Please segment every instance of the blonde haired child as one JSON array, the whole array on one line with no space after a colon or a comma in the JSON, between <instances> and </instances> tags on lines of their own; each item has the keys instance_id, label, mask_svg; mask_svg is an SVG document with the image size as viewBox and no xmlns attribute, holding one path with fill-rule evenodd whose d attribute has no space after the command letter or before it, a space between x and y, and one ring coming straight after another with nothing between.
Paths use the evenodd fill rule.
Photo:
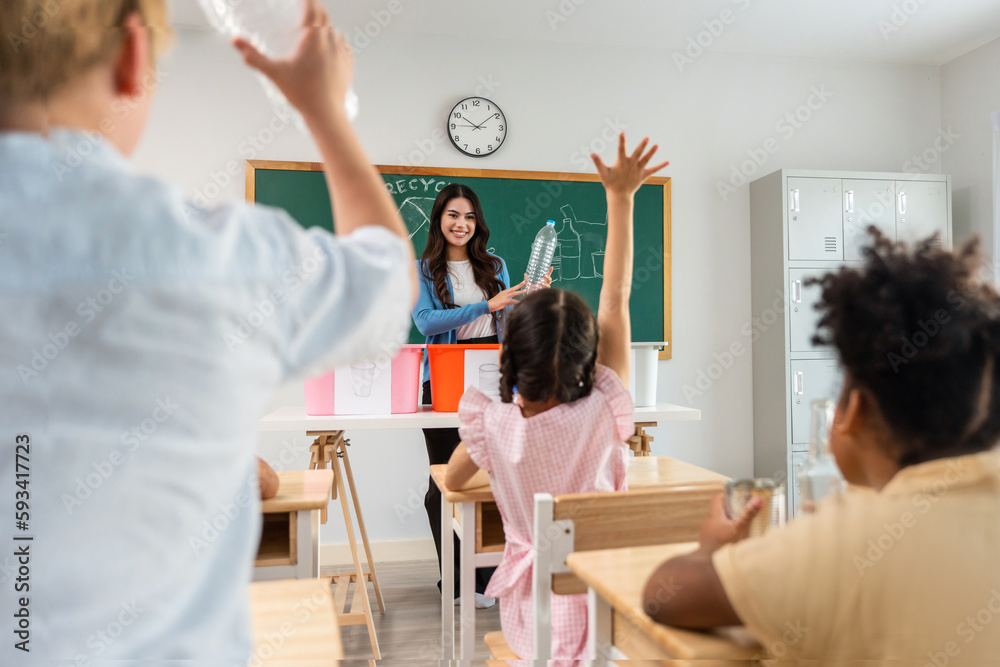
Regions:
<instances>
[{"instance_id":1,"label":"blonde haired child","mask_svg":"<svg viewBox=\"0 0 1000 667\"><path fill-rule=\"evenodd\" d=\"M19 486L0 498L0 510L8 517L0 537L26 550L20 557L0 556L3 573L31 566L21 584L7 579L0 593L0 607L20 620L0 648L0 665L176 662L191 665L246 665L252 649L247 592L261 522L254 452L257 420L275 388L291 378L390 351L406 329L415 292L414 261L405 228L342 111L352 69L348 42L332 28L318 0L308 0L301 44L289 61L271 62L243 42L236 44L248 62L271 78L302 113L325 161L338 235L300 229L284 212L237 203L202 211L165 183L133 173L126 160L140 139L151 104L154 58L169 37L163 0L5 0L0 6L0 163L0 396L1 477ZM13 542L15 509L27 517L17 536L34 540Z\"/></svg>"}]
</instances>

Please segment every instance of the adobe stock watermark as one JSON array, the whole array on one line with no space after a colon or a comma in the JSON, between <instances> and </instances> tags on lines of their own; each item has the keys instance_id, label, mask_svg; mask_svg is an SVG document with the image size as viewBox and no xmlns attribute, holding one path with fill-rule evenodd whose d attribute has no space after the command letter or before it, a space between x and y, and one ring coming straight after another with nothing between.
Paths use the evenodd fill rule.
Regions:
<instances>
[{"instance_id":1,"label":"adobe stock watermark","mask_svg":"<svg viewBox=\"0 0 1000 667\"><path fill-rule=\"evenodd\" d=\"M430 157L436 153L439 147L448 142L449 133L443 128L436 128L430 132L428 136L420 139L416 139L412 142L415 148L405 155L401 154L397 155L397 164L404 166L420 166L426 164ZM502 86L502 82L496 81L491 73L485 76L479 76L473 91L474 95L481 97L491 96Z\"/></svg>"},{"instance_id":2,"label":"adobe stock watermark","mask_svg":"<svg viewBox=\"0 0 1000 667\"><path fill-rule=\"evenodd\" d=\"M233 353L246 342L275 315L288 297L303 286L310 276L327 265L327 257L322 248L317 246L311 255L307 256L287 270L282 276L283 287L276 288L269 293L256 300L248 314L236 322L234 327L222 335L228 350Z\"/></svg>"},{"instance_id":3,"label":"adobe stock watermark","mask_svg":"<svg viewBox=\"0 0 1000 667\"><path fill-rule=\"evenodd\" d=\"M960 459L949 459L949 465L944 474L925 489L914 494L911 498L911 504L917 512L905 511L900 514L898 521L883 523L883 531L875 538L868 540L866 552L862 555L855 554L852 561L859 575L863 577L867 569L872 568L897 544L905 537L906 532L916 524L920 515L925 515L933 509L941 499L945 495L964 478L967 472L965 463Z\"/></svg>"},{"instance_id":4,"label":"adobe stock watermark","mask_svg":"<svg viewBox=\"0 0 1000 667\"><path fill-rule=\"evenodd\" d=\"M903 2L893 5L888 18L881 18L875 23L882 37L885 41L889 41L891 36L907 25L911 20L929 0L904 0Z\"/></svg>"},{"instance_id":5,"label":"adobe stock watermark","mask_svg":"<svg viewBox=\"0 0 1000 667\"><path fill-rule=\"evenodd\" d=\"M132 426L129 430L121 433L119 440L125 450L114 449L110 452L107 457L91 464L91 471L75 480L76 485L72 493L63 493L61 500L67 513L71 515L102 486L115 472L126 464L128 457L158 432L161 426L183 408L169 397L156 400L149 417Z\"/></svg>"},{"instance_id":6,"label":"adobe stock watermark","mask_svg":"<svg viewBox=\"0 0 1000 667\"><path fill-rule=\"evenodd\" d=\"M932 317L925 319L918 319L916 329L908 336L903 336L899 351L890 351L886 356L893 371L898 373L900 368L907 364L919 354L952 318L951 312L942 308L935 311ZM946 296L946 300L954 312L962 312L973 295L963 289L951 289ZM993 275L993 265L983 257L978 271L980 279L987 283ZM976 288L971 288L973 294Z\"/></svg>"},{"instance_id":7,"label":"adobe stock watermark","mask_svg":"<svg viewBox=\"0 0 1000 667\"><path fill-rule=\"evenodd\" d=\"M126 267L111 271L112 277L105 287L78 303L76 312L80 319L69 320L61 327L48 333L45 342L31 350L31 358L28 363L18 365L17 371L25 386L29 386L30 381L45 371L83 330L83 327L91 323L117 299L135 278Z\"/></svg>"},{"instance_id":8,"label":"adobe stock watermark","mask_svg":"<svg viewBox=\"0 0 1000 667\"><path fill-rule=\"evenodd\" d=\"M749 181L767 163L771 156L779 152L783 141L790 141L834 95L823 83L811 87L808 95L802 104L787 112L774 123L774 130L779 136L766 138L761 146L746 150L748 158L731 166L729 178L725 180L717 180L716 186L723 202Z\"/></svg>"},{"instance_id":9,"label":"adobe stock watermark","mask_svg":"<svg viewBox=\"0 0 1000 667\"><path fill-rule=\"evenodd\" d=\"M581 5L585 4L586 0L560 0L554 11L550 9L545 11L544 15L551 31L556 32L560 24L565 22L573 15L574 15Z\"/></svg>"},{"instance_id":10,"label":"adobe stock watermark","mask_svg":"<svg viewBox=\"0 0 1000 667\"><path fill-rule=\"evenodd\" d=\"M699 370L693 383L685 383L682 388L687 404L692 407L695 399L703 396L749 349L739 339L732 341L724 350L712 353L713 361L706 367ZM743 324L740 329L740 334L752 343L771 327L777 324L783 326L786 305L784 293L778 290L772 303L758 315Z\"/></svg>"},{"instance_id":11,"label":"adobe stock watermark","mask_svg":"<svg viewBox=\"0 0 1000 667\"><path fill-rule=\"evenodd\" d=\"M361 53L377 39L392 22L394 18L403 12L405 8L401 0L389 0L385 8L369 11L372 18L361 26L357 26L347 35L353 50L356 55Z\"/></svg>"},{"instance_id":12,"label":"adobe stock watermark","mask_svg":"<svg viewBox=\"0 0 1000 667\"><path fill-rule=\"evenodd\" d=\"M85 642L87 648L91 649L91 654L81 653L77 654L70 663L60 665L59 667L89 667L94 664L94 660L100 659L109 649L146 610L135 601L120 603L121 610L106 624L88 636Z\"/></svg>"},{"instance_id":13,"label":"adobe stock watermark","mask_svg":"<svg viewBox=\"0 0 1000 667\"><path fill-rule=\"evenodd\" d=\"M801 621L797 620L795 621L786 621L783 632L780 638L764 646L761 652L754 657L754 660L764 661L783 658L788 652L790 648L798 645L809 631L809 628L803 625Z\"/></svg>"},{"instance_id":14,"label":"adobe stock watermark","mask_svg":"<svg viewBox=\"0 0 1000 667\"><path fill-rule=\"evenodd\" d=\"M104 140L104 136L113 132L119 123L123 122L137 107L148 99L168 74L153 67L148 67L144 73L139 92L133 97L116 99L111 105L111 115L102 119L98 125L98 131L81 131L79 140L67 147L63 160L52 162L52 170L60 183L87 159L91 157Z\"/></svg>"},{"instance_id":15,"label":"adobe stock watermark","mask_svg":"<svg viewBox=\"0 0 1000 667\"><path fill-rule=\"evenodd\" d=\"M7 38L14 52L19 53L20 49L39 34L59 12L68 0L46 0L31 14L23 17L19 33L12 31L8 32Z\"/></svg>"},{"instance_id":16,"label":"adobe stock watermark","mask_svg":"<svg viewBox=\"0 0 1000 667\"><path fill-rule=\"evenodd\" d=\"M974 641L978 635L984 631L1000 613L1000 592L994 587L990 592L990 597L980 609L974 615L968 615L955 627L955 634L962 638L967 645ZM962 648L957 641L948 641L941 647L942 651L934 651L926 653L928 661L923 667L947 667L955 657L961 654Z\"/></svg>"},{"instance_id":17,"label":"adobe stock watermark","mask_svg":"<svg viewBox=\"0 0 1000 667\"><path fill-rule=\"evenodd\" d=\"M294 114L287 108L276 107L273 114L266 124L250 134L237 147L238 153L243 160L255 160L266 148L272 144L291 126L296 122ZM229 160L218 170L210 170L208 179L203 186L195 188L192 201L197 207L206 210L210 208L212 203L221 196L225 189L244 176L244 164L237 160Z\"/></svg>"},{"instance_id":18,"label":"adobe stock watermark","mask_svg":"<svg viewBox=\"0 0 1000 667\"><path fill-rule=\"evenodd\" d=\"M628 129L628 125L623 123L618 116L614 118L605 118L604 125L598 135L586 144L581 144L570 156L570 163L580 171L585 171L594 166L590 157L592 153L602 154L609 146L617 146L620 134Z\"/></svg>"},{"instance_id":19,"label":"adobe stock watermark","mask_svg":"<svg viewBox=\"0 0 1000 667\"><path fill-rule=\"evenodd\" d=\"M938 129L938 135L929 146L918 154L914 155L902 165L902 170L907 173L921 174L930 171L932 167L955 143L962 136L953 131L951 125L946 129Z\"/></svg>"},{"instance_id":20,"label":"adobe stock watermark","mask_svg":"<svg viewBox=\"0 0 1000 667\"><path fill-rule=\"evenodd\" d=\"M250 477L249 491L240 491L231 502L223 502L218 505L214 514L207 519L203 520L199 532L188 537L188 544L195 556L200 556L207 552L226 530L232 525L245 513L254 507L255 494L260 492L256 464Z\"/></svg>"},{"instance_id":21,"label":"adobe stock watermark","mask_svg":"<svg viewBox=\"0 0 1000 667\"><path fill-rule=\"evenodd\" d=\"M674 62L680 73L684 73L685 68L691 65L707 51L726 30L730 26L736 22L738 15L730 8L723 8L716 17L705 19L701 22L705 29L687 38L687 42L682 52L675 50L672 55ZM731 0L732 4L736 5L741 12L749 8L752 0Z\"/></svg>"}]
</instances>

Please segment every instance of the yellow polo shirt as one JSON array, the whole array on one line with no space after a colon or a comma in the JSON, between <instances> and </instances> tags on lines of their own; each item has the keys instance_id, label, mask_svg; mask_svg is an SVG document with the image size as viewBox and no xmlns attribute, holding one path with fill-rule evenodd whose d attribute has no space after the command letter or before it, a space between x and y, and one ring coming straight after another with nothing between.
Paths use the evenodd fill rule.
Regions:
<instances>
[{"instance_id":1,"label":"yellow polo shirt","mask_svg":"<svg viewBox=\"0 0 1000 667\"><path fill-rule=\"evenodd\" d=\"M821 660L818 664L913 665L937 667L964 665L1000 665L1000 457L996 451L929 462L901 470L879 494L853 493L823 501L816 514L800 517L784 528L722 548L713 555L714 566L736 612L773 658L784 660Z\"/></svg>"}]
</instances>

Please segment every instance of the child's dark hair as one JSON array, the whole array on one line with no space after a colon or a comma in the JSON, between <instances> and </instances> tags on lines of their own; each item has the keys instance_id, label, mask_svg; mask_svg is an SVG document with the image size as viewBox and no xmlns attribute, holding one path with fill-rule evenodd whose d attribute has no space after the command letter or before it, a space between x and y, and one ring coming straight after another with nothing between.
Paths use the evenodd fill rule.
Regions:
<instances>
[{"instance_id":1,"label":"child's dark hair","mask_svg":"<svg viewBox=\"0 0 1000 667\"><path fill-rule=\"evenodd\" d=\"M862 269L843 268L806 284L820 284L823 296L816 308L823 313L814 343L835 345L846 374L846 388L863 390L874 400L901 451L898 462L901 466L990 449L1000 436L1000 314L1000 297L993 288L980 282L975 275L979 264L978 239L972 240L956 253L941 249L936 236L920 242L911 250L904 244L891 242L872 227L873 245L864 249L865 264Z\"/></svg>"},{"instance_id":2,"label":"child's dark hair","mask_svg":"<svg viewBox=\"0 0 1000 667\"><path fill-rule=\"evenodd\" d=\"M501 355L501 400L508 403L513 400L513 389L515 385L523 400L544 401L554 398L565 404L587 396L592 390L596 375L598 333L597 320L584 300L572 292L556 289L545 289L530 295L512 309L508 319Z\"/></svg>"}]
</instances>

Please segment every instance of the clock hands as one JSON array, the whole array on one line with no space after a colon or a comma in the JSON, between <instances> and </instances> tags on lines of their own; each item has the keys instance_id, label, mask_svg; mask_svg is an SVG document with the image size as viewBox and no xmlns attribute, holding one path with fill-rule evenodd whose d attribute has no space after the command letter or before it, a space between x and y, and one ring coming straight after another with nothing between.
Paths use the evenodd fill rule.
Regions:
<instances>
[{"instance_id":1,"label":"clock hands","mask_svg":"<svg viewBox=\"0 0 1000 667\"><path fill-rule=\"evenodd\" d=\"M477 124L466 117L462 116L461 117L462 119L468 121L474 129L478 129L480 130L484 129L482 125L483 124ZM484 119L483 123L487 122Z\"/></svg>"}]
</instances>

